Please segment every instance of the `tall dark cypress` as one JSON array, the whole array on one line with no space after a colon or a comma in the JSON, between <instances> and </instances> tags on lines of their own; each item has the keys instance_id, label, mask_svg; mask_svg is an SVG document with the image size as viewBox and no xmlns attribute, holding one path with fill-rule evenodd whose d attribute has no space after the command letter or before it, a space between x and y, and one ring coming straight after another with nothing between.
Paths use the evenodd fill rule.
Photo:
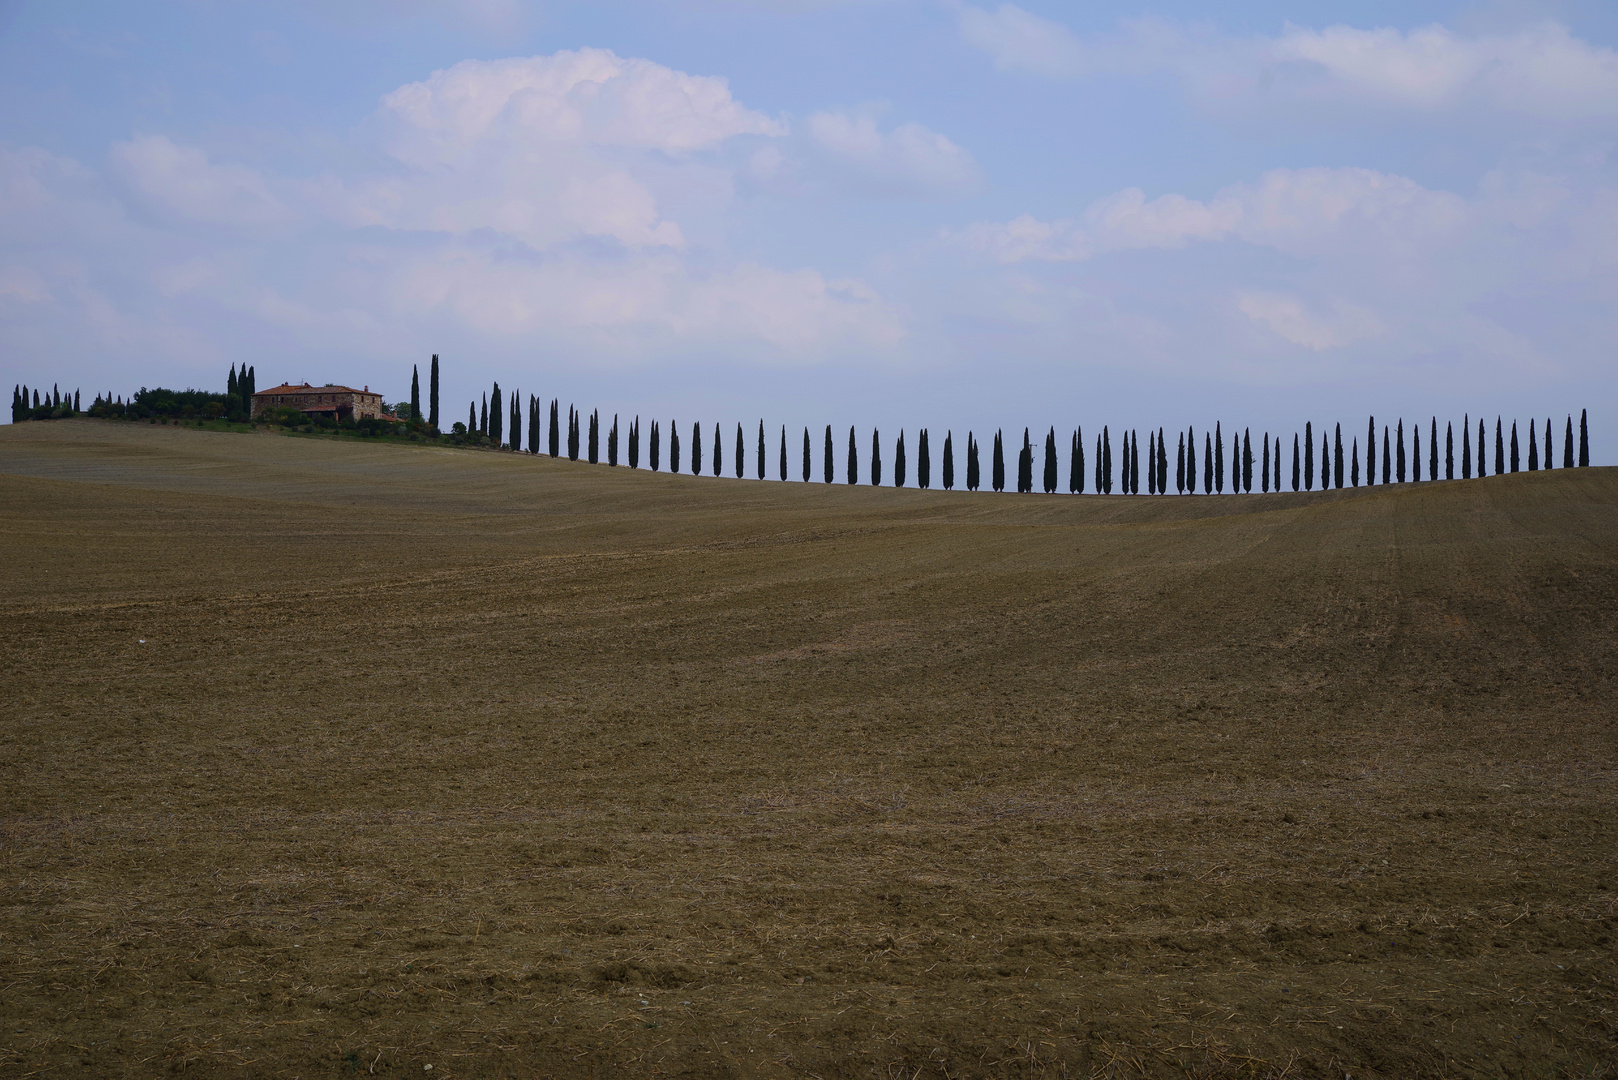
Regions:
<instances>
[{"instance_id":1,"label":"tall dark cypress","mask_svg":"<svg viewBox=\"0 0 1618 1080\"><path fill-rule=\"evenodd\" d=\"M1549 469L1553 468L1554 456L1554 446L1552 422L1548 416L1544 437L1544 468Z\"/></svg>"},{"instance_id":2,"label":"tall dark cypress","mask_svg":"<svg viewBox=\"0 0 1618 1080\"><path fill-rule=\"evenodd\" d=\"M1270 442L1267 432L1262 436L1261 490L1264 493L1268 493L1270 489Z\"/></svg>"},{"instance_id":3,"label":"tall dark cypress","mask_svg":"<svg viewBox=\"0 0 1618 1080\"><path fill-rule=\"evenodd\" d=\"M503 435L501 417L502 397L498 382L494 382L489 402L488 419L489 429L487 433L492 443L497 447L503 442Z\"/></svg>"},{"instance_id":4,"label":"tall dark cypress","mask_svg":"<svg viewBox=\"0 0 1618 1080\"><path fill-rule=\"evenodd\" d=\"M1097 494L1105 494L1105 486L1103 472L1103 439L1106 429L1104 425L1103 435L1097 435L1095 444L1094 489Z\"/></svg>"},{"instance_id":5,"label":"tall dark cypress","mask_svg":"<svg viewBox=\"0 0 1618 1080\"><path fill-rule=\"evenodd\" d=\"M1391 476L1392 458L1390 448L1390 434L1388 426L1384 424L1382 448L1382 481L1384 485L1391 483Z\"/></svg>"},{"instance_id":6,"label":"tall dark cypress","mask_svg":"<svg viewBox=\"0 0 1618 1080\"><path fill-rule=\"evenodd\" d=\"M439 360L437 354L432 354L429 381L429 410L428 425L435 430L439 430Z\"/></svg>"},{"instance_id":7,"label":"tall dark cypress","mask_svg":"<svg viewBox=\"0 0 1618 1080\"><path fill-rule=\"evenodd\" d=\"M834 482L834 456L831 428L829 424L825 428L824 438L823 461L823 482L829 484Z\"/></svg>"},{"instance_id":8,"label":"tall dark cypress","mask_svg":"<svg viewBox=\"0 0 1618 1080\"><path fill-rule=\"evenodd\" d=\"M594 408L588 424L587 435L587 459L590 464L595 464L599 462L600 439L599 416L599 411Z\"/></svg>"},{"instance_id":9,"label":"tall dark cypress","mask_svg":"<svg viewBox=\"0 0 1618 1080\"><path fill-rule=\"evenodd\" d=\"M1211 433L1205 432L1205 441L1203 459L1203 490L1205 494L1215 493L1215 453Z\"/></svg>"},{"instance_id":10,"label":"tall dark cypress","mask_svg":"<svg viewBox=\"0 0 1618 1080\"><path fill-rule=\"evenodd\" d=\"M1396 454L1395 469L1395 477L1397 482L1401 484L1406 483L1407 473L1407 464L1402 419L1400 418L1395 429Z\"/></svg>"},{"instance_id":11,"label":"tall dark cypress","mask_svg":"<svg viewBox=\"0 0 1618 1080\"><path fill-rule=\"evenodd\" d=\"M1299 441L1297 433L1295 431L1292 459L1292 472L1291 481L1292 491L1297 492L1300 488L1300 464Z\"/></svg>"},{"instance_id":12,"label":"tall dark cypress","mask_svg":"<svg viewBox=\"0 0 1618 1080\"><path fill-rule=\"evenodd\" d=\"M1312 433L1312 422L1306 422L1304 437L1304 490L1308 491L1313 489L1314 472L1314 445Z\"/></svg>"},{"instance_id":13,"label":"tall dark cypress","mask_svg":"<svg viewBox=\"0 0 1618 1080\"><path fill-rule=\"evenodd\" d=\"M1344 478L1343 445L1341 439L1341 424L1335 424L1333 453L1334 459L1334 486L1340 490L1344 485Z\"/></svg>"},{"instance_id":14,"label":"tall dark cypress","mask_svg":"<svg viewBox=\"0 0 1618 1080\"><path fill-rule=\"evenodd\" d=\"M734 460L734 476L739 479L744 477L746 457L745 453L744 434L742 426L738 421L736 432Z\"/></svg>"},{"instance_id":15,"label":"tall dark cypress","mask_svg":"<svg viewBox=\"0 0 1618 1080\"><path fill-rule=\"evenodd\" d=\"M702 469L702 443L700 422L694 422L692 432L692 443L690 453L690 470L693 475L700 476Z\"/></svg>"},{"instance_id":16,"label":"tall dark cypress","mask_svg":"<svg viewBox=\"0 0 1618 1080\"><path fill-rule=\"evenodd\" d=\"M1445 455L1445 480L1454 480L1454 456L1453 423L1446 421Z\"/></svg>"},{"instance_id":17,"label":"tall dark cypress","mask_svg":"<svg viewBox=\"0 0 1618 1080\"><path fill-rule=\"evenodd\" d=\"M847 472L846 483L855 486L858 482L858 466L856 436L856 428L851 425L848 437L847 458Z\"/></svg>"},{"instance_id":18,"label":"tall dark cypress","mask_svg":"<svg viewBox=\"0 0 1618 1080\"><path fill-rule=\"evenodd\" d=\"M1502 419L1497 415L1497 422L1495 436L1494 476L1503 475L1505 468L1505 452Z\"/></svg>"},{"instance_id":19,"label":"tall dark cypress","mask_svg":"<svg viewBox=\"0 0 1618 1080\"><path fill-rule=\"evenodd\" d=\"M1419 420L1413 423L1411 435L1411 448L1412 458L1411 465L1413 482L1422 482L1422 450Z\"/></svg>"},{"instance_id":20,"label":"tall dark cypress","mask_svg":"<svg viewBox=\"0 0 1618 1080\"><path fill-rule=\"evenodd\" d=\"M678 474L681 470L680 462L681 458L679 432L679 426L677 420L671 420L669 432L669 470L670 474Z\"/></svg>"},{"instance_id":21,"label":"tall dark cypress","mask_svg":"<svg viewBox=\"0 0 1618 1080\"><path fill-rule=\"evenodd\" d=\"M510 429L508 435L508 446L514 452L522 450L521 437L521 417L520 394L516 389L509 395L509 415Z\"/></svg>"},{"instance_id":22,"label":"tall dark cypress","mask_svg":"<svg viewBox=\"0 0 1618 1080\"><path fill-rule=\"evenodd\" d=\"M1356 488L1360 485L1360 466L1357 442L1357 436L1352 441L1351 480L1352 486Z\"/></svg>"},{"instance_id":23,"label":"tall dark cypress","mask_svg":"<svg viewBox=\"0 0 1618 1080\"><path fill-rule=\"evenodd\" d=\"M997 429L992 450L992 486L994 491L1003 492L1005 485L1005 466L1002 431Z\"/></svg>"},{"instance_id":24,"label":"tall dark cypress","mask_svg":"<svg viewBox=\"0 0 1618 1080\"><path fill-rule=\"evenodd\" d=\"M1033 488L1032 467L1032 449L1029 429L1025 427L1024 443L1019 453L1018 466L1018 493L1031 493Z\"/></svg>"},{"instance_id":25,"label":"tall dark cypress","mask_svg":"<svg viewBox=\"0 0 1618 1080\"><path fill-rule=\"evenodd\" d=\"M628 464L631 469L638 469L640 458L640 423L638 414L632 421L628 434Z\"/></svg>"},{"instance_id":26,"label":"tall dark cypress","mask_svg":"<svg viewBox=\"0 0 1618 1080\"><path fill-rule=\"evenodd\" d=\"M660 423L656 418L652 421L649 434L648 457L649 469L654 472L660 471L661 432Z\"/></svg>"},{"instance_id":27,"label":"tall dark cypress","mask_svg":"<svg viewBox=\"0 0 1618 1080\"><path fill-rule=\"evenodd\" d=\"M1213 439L1213 456L1214 488L1216 492L1222 493L1224 489L1224 450L1222 436L1222 422L1216 421L1216 427Z\"/></svg>"},{"instance_id":28,"label":"tall dark cypress","mask_svg":"<svg viewBox=\"0 0 1618 1080\"><path fill-rule=\"evenodd\" d=\"M1590 461L1588 439L1587 409L1581 409L1581 413L1579 445L1579 467L1589 467Z\"/></svg>"},{"instance_id":29,"label":"tall dark cypress","mask_svg":"<svg viewBox=\"0 0 1618 1080\"><path fill-rule=\"evenodd\" d=\"M723 467L723 442L720 425L716 422L713 440L713 463L712 467L713 475L717 477L722 475Z\"/></svg>"},{"instance_id":30,"label":"tall dark cypress","mask_svg":"<svg viewBox=\"0 0 1618 1080\"><path fill-rule=\"evenodd\" d=\"M1198 477L1194 432L1194 426L1188 426L1186 437L1186 484L1188 493L1195 494L1197 489L1197 475Z\"/></svg>"},{"instance_id":31,"label":"tall dark cypress","mask_svg":"<svg viewBox=\"0 0 1618 1080\"><path fill-rule=\"evenodd\" d=\"M1149 429L1149 437L1147 455L1147 471L1148 495L1158 495L1158 487L1156 471L1157 451L1155 440L1155 433Z\"/></svg>"},{"instance_id":32,"label":"tall dark cypress","mask_svg":"<svg viewBox=\"0 0 1618 1080\"><path fill-rule=\"evenodd\" d=\"M614 467L618 466L619 450L619 426L618 415L614 414L607 438L608 467Z\"/></svg>"},{"instance_id":33,"label":"tall dark cypress","mask_svg":"<svg viewBox=\"0 0 1618 1080\"><path fill-rule=\"evenodd\" d=\"M1242 470L1243 462L1241 437L1233 432L1232 444L1231 481L1233 493L1240 493L1244 490L1243 485L1243 475Z\"/></svg>"},{"instance_id":34,"label":"tall dark cypress","mask_svg":"<svg viewBox=\"0 0 1618 1080\"><path fill-rule=\"evenodd\" d=\"M412 373L410 407L411 412L408 419L413 422L419 422L422 418L420 398L419 371L417 366L413 364Z\"/></svg>"},{"instance_id":35,"label":"tall dark cypress","mask_svg":"<svg viewBox=\"0 0 1618 1080\"><path fill-rule=\"evenodd\" d=\"M802 449L802 481L808 483L811 479L811 442L808 430L805 426Z\"/></svg>"},{"instance_id":36,"label":"tall dark cypress","mask_svg":"<svg viewBox=\"0 0 1618 1080\"><path fill-rule=\"evenodd\" d=\"M894 471L894 487L901 487L905 486L907 468L904 433L902 428L898 435L895 452Z\"/></svg>"},{"instance_id":37,"label":"tall dark cypress","mask_svg":"<svg viewBox=\"0 0 1618 1080\"><path fill-rule=\"evenodd\" d=\"M1274 489L1278 494L1282 489L1282 441L1278 435L1274 444Z\"/></svg>"},{"instance_id":38,"label":"tall dark cypress","mask_svg":"<svg viewBox=\"0 0 1618 1080\"><path fill-rule=\"evenodd\" d=\"M1527 461L1527 467L1529 471L1537 471L1539 467L1539 462L1537 432L1535 422L1531 421L1527 425L1526 433L1528 446Z\"/></svg>"},{"instance_id":39,"label":"tall dark cypress","mask_svg":"<svg viewBox=\"0 0 1618 1080\"><path fill-rule=\"evenodd\" d=\"M1366 460L1367 478L1367 486L1373 486L1376 482L1376 461L1375 424L1374 415L1370 417L1368 428Z\"/></svg>"},{"instance_id":40,"label":"tall dark cypress","mask_svg":"<svg viewBox=\"0 0 1618 1080\"><path fill-rule=\"evenodd\" d=\"M1476 473L1478 478L1483 478L1487 476L1486 430L1486 424L1483 418L1480 418L1477 437L1477 460Z\"/></svg>"},{"instance_id":41,"label":"tall dark cypress","mask_svg":"<svg viewBox=\"0 0 1618 1080\"><path fill-rule=\"evenodd\" d=\"M549 406L549 421L548 448L549 456L555 458L559 456L561 439L559 412L559 399L553 399Z\"/></svg>"},{"instance_id":42,"label":"tall dark cypress","mask_svg":"<svg viewBox=\"0 0 1618 1080\"><path fill-rule=\"evenodd\" d=\"M1573 433L1570 413L1566 421L1562 468L1574 468ZM1481 445L1482 437L1480 434L1480 461L1482 456ZM1482 471L1480 467L1480 476Z\"/></svg>"},{"instance_id":43,"label":"tall dark cypress","mask_svg":"<svg viewBox=\"0 0 1618 1080\"><path fill-rule=\"evenodd\" d=\"M931 473L929 432L927 428L922 428L918 430L917 449L917 477L918 487L924 489L930 488Z\"/></svg>"},{"instance_id":44,"label":"tall dark cypress","mask_svg":"<svg viewBox=\"0 0 1618 1080\"><path fill-rule=\"evenodd\" d=\"M1432 416L1430 424L1429 462L1428 476L1430 480L1438 480L1438 447L1436 425L1436 416ZM1419 424L1417 433L1419 441Z\"/></svg>"},{"instance_id":45,"label":"tall dark cypress","mask_svg":"<svg viewBox=\"0 0 1618 1080\"><path fill-rule=\"evenodd\" d=\"M1252 474L1254 459L1250 441L1250 429L1244 429L1242 440L1242 486L1244 492L1251 492L1252 486Z\"/></svg>"},{"instance_id":46,"label":"tall dark cypress","mask_svg":"<svg viewBox=\"0 0 1618 1080\"><path fill-rule=\"evenodd\" d=\"M1176 466L1176 488L1178 494L1185 494L1186 468L1186 441L1184 433L1178 433L1178 440ZM1268 454L1266 446L1265 460L1267 473Z\"/></svg>"},{"instance_id":47,"label":"tall dark cypress","mask_svg":"<svg viewBox=\"0 0 1618 1080\"><path fill-rule=\"evenodd\" d=\"M1057 492L1058 468L1057 450L1054 435L1053 425L1048 431L1045 447L1043 478L1043 491L1048 494Z\"/></svg>"},{"instance_id":48,"label":"tall dark cypress","mask_svg":"<svg viewBox=\"0 0 1618 1080\"><path fill-rule=\"evenodd\" d=\"M1121 494L1130 494L1130 439L1126 430L1121 436L1120 446L1121 452L1119 466L1119 481L1118 486Z\"/></svg>"},{"instance_id":49,"label":"tall dark cypress","mask_svg":"<svg viewBox=\"0 0 1618 1080\"><path fill-rule=\"evenodd\" d=\"M1509 469L1513 473L1520 471L1520 460L1518 434L1515 419L1511 428L1510 439Z\"/></svg>"},{"instance_id":50,"label":"tall dark cypress","mask_svg":"<svg viewBox=\"0 0 1618 1080\"><path fill-rule=\"evenodd\" d=\"M1157 473L1159 490L1159 494L1166 494L1166 478L1167 464L1166 447L1163 430L1160 426L1157 433Z\"/></svg>"},{"instance_id":51,"label":"tall dark cypress","mask_svg":"<svg viewBox=\"0 0 1618 1080\"><path fill-rule=\"evenodd\" d=\"M870 482L872 486L880 486L882 479L882 466L879 429L874 428L873 432L871 449Z\"/></svg>"},{"instance_id":52,"label":"tall dark cypress","mask_svg":"<svg viewBox=\"0 0 1618 1080\"><path fill-rule=\"evenodd\" d=\"M764 426L761 418L759 422L756 455L756 478L761 481L765 479L766 473L766 450Z\"/></svg>"},{"instance_id":53,"label":"tall dark cypress","mask_svg":"<svg viewBox=\"0 0 1618 1080\"><path fill-rule=\"evenodd\" d=\"M235 363L232 363L229 370L226 393L227 397L239 402L240 396L240 390ZM17 402L17 395L14 389L13 402L14 409Z\"/></svg>"},{"instance_id":54,"label":"tall dark cypress","mask_svg":"<svg viewBox=\"0 0 1618 1080\"><path fill-rule=\"evenodd\" d=\"M967 489L974 492L979 489L981 475L979 453L974 434L969 429L967 449Z\"/></svg>"},{"instance_id":55,"label":"tall dark cypress","mask_svg":"<svg viewBox=\"0 0 1618 1080\"><path fill-rule=\"evenodd\" d=\"M788 469L787 450L785 438L785 427L783 423L781 430L779 452L779 482L787 482L788 478Z\"/></svg>"},{"instance_id":56,"label":"tall dark cypress","mask_svg":"<svg viewBox=\"0 0 1618 1080\"><path fill-rule=\"evenodd\" d=\"M1130 441L1130 494L1139 495L1139 485L1140 475L1139 460L1140 452L1138 444L1138 433L1132 430L1129 437Z\"/></svg>"},{"instance_id":57,"label":"tall dark cypress","mask_svg":"<svg viewBox=\"0 0 1618 1080\"><path fill-rule=\"evenodd\" d=\"M540 419L540 404L536 396L530 394L528 425L529 430L528 443L528 451L532 454L537 456L540 452L540 442L543 426Z\"/></svg>"},{"instance_id":58,"label":"tall dark cypress","mask_svg":"<svg viewBox=\"0 0 1618 1080\"><path fill-rule=\"evenodd\" d=\"M256 367L252 366L248 366L246 380L247 385L245 391L245 406L250 414L253 404L253 397L256 392Z\"/></svg>"},{"instance_id":59,"label":"tall dark cypress","mask_svg":"<svg viewBox=\"0 0 1618 1080\"><path fill-rule=\"evenodd\" d=\"M476 402L469 402L469 416L467 424L467 431L469 435L475 435L479 434L479 426L477 418L477 412L478 406Z\"/></svg>"},{"instance_id":60,"label":"tall dark cypress","mask_svg":"<svg viewBox=\"0 0 1618 1080\"><path fill-rule=\"evenodd\" d=\"M1330 456L1330 445L1323 432L1321 443L1322 458L1321 463L1321 482L1322 490L1329 490L1332 471Z\"/></svg>"},{"instance_id":61,"label":"tall dark cypress","mask_svg":"<svg viewBox=\"0 0 1618 1080\"><path fill-rule=\"evenodd\" d=\"M946 491L953 491L955 480L954 458L952 438L952 430L947 429L942 458L942 478L943 486Z\"/></svg>"},{"instance_id":62,"label":"tall dark cypress","mask_svg":"<svg viewBox=\"0 0 1618 1080\"><path fill-rule=\"evenodd\" d=\"M477 433L481 436L487 437L488 432L488 401L487 394L483 394L481 398L478 415Z\"/></svg>"},{"instance_id":63,"label":"tall dark cypress","mask_svg":"<svg viewBox=\"0 0 1618 1080\"><path fill-rule=\"evenodd\" d=\"M1471 432L1469 414L1463 414L1463 428L1461 474L1463 479L1471 479L1472 473Z\"/></svg>"}]
</instances>

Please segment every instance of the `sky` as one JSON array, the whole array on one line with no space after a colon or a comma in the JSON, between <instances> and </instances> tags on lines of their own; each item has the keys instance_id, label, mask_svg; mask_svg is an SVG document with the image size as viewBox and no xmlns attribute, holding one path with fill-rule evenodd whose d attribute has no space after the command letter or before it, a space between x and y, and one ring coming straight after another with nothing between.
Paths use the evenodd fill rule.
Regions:
<instances>
[{"instance_id":1,"label":"sky","mask_svg":"<svg viewBox=\"0 0 1618 1080\"><path fill-rule=\"evenodd\" d=\"M339 382L406 397L412 367L441 356L445 424L491 384L627 417L822 428L1044 431L1225 426L1290 435L1307 421L1362 434L1366 419L1562 418L1588 408L1596 462L1618 457L1618 217L1618 6L1607 2L1284 2L995 3L984 0L690 0L683 2L472 0L174 0L159 4L0 0L0 359L8 381L127 394L144 385L222 389L231 364L254 364L260 389L282 381Z\"/></svg>"}]
</instances>

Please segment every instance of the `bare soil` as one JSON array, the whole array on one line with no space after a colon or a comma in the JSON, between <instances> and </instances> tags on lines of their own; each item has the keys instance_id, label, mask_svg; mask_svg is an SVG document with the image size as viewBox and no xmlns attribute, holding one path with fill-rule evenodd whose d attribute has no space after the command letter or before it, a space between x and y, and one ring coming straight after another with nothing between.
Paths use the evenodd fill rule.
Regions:
<instances>
[{"instance_id":1,"label":"bare soil","mask_svg":"<svg viewBox=\"0 0 1618 1080\"><path fill-rule=\"evenodd\" d=\"M73 420L0 427L0 1075L337 1077L359 1075L748 1077L1609 1076L1618 1068L1618 729L1618 470L1595 468L1321 494L1151 498L992 495L675 477L509 454Z\"/></svg>"}]
</instances>

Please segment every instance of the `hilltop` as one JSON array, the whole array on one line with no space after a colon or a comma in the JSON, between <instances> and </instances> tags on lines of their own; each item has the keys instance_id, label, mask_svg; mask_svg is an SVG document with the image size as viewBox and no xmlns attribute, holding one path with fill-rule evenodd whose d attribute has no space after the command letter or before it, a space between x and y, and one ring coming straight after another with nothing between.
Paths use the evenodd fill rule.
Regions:
<instances>
[{"instance_id":1,"label":"hilltop","mask_svg":"<svg viewBox=\"0 0 1618 1080\"><path fill-rule=\"evenodd\" d=\"M908 1076L1017 1075L1590 1075L1615 1066L1618 761L1618 469L1591 468L1309 494L1167 497L1004 495L670 476L521 455L84 421L0 427L1 650L7 675L0 773L0 1065L119 1076L183 1062L207 1075L345 1075L360 1070L466 1075Z\"/></svg>"}]
</instances>

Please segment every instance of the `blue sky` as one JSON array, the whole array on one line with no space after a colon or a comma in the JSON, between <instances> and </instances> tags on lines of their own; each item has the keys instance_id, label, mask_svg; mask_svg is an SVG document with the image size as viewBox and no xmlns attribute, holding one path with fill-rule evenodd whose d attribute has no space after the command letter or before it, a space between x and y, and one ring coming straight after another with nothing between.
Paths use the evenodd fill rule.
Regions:
<instances>
[{"instance_id":1,"label":"blue sky","mask_svg":"<svg viewBox=\"0 0 1618 1080\"><path fill-rule=\"evenodd\" d=\"M913 429L1212 425L1290 432L1308 419L1363 430L1363 416L1555 416L1590 408L1597 460L1612 461L1618 343L1618 9L1598 3L993 4L977 0L701 0L689 3L355 0L259 5L192 0L161 5L0 3L0 353L12 380L128 392L143 384L220 386L231 362L254 363L262 386L283 379L364 383L403 395L411 364L441 354L450 415L489 383L617 412L669 418Z\"/></svg>"}]
</instances>

